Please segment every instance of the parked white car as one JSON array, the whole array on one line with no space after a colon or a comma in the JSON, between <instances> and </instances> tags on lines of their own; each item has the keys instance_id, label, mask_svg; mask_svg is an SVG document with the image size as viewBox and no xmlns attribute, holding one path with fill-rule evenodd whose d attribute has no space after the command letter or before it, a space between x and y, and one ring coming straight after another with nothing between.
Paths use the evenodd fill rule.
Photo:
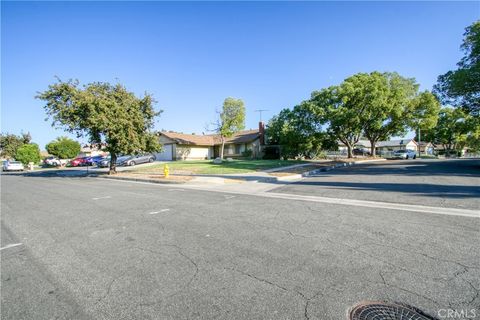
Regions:
<instances>
[{"instance_id":1,"label":"parked white car","mask_svg":"<svg viewBox=\"0 0 480 320\"><path fill-rule=\"evenodd\" d=\"M18 161L13 161L7 160L3 162L2 169L4 171L23 171L24 169L24 167L22 163Z\"/></svg>"},{"instance_id":2,"label":"parked white car","mask_svg":"<svg viewBox=\"0 0 480 320\"><path fill-rule=\"evenodd\" d=\"M58 158L54 157L50 156L52 157L47 157L44 161L44 162L46 165L55 166L59 166L61 165L61 161Z\"/></svg>"},{"instance_id":3,"label":"parked white car","mask_svg":"<svg viewBox=\"0 0 480 320\"><path fill-rule=\"evenodd\" d=\"M398 159L416 159L416 153L414 150L404 149L402 150L398 150L394 151L393 156L393 158Z\"/></svg>"}]
</instances>

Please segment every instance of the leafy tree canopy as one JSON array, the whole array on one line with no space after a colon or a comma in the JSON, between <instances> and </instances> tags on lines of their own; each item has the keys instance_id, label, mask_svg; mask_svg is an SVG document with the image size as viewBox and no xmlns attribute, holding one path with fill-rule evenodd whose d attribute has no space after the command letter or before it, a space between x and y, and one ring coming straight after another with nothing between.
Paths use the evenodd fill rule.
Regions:
<instances>
[{"instance_id":1,"label":"leafy tree canopy","mask_svg":"<svg viewBox=\"0 0 480 320\"><path fill-rule=\"evenodd\" d=\"M222 110L220 113L219 121L216 126L217 126L216 131L220 134L222 138L222 142L220 154L220 158L223 159L224 147L225 142L225 138L233 136L237 132L243 130L245 127L245 108L244 103L241 99L237 99L229 97L224 100Z\"/></svg>"},{"instance_id":2,"label":"leafy tree canopy","mask_svg":"<svg viewBox=\"0 0 480 320\"><path fill-rule=\"evenodd\" d=\"M78 155L81 149L80 143L67 137L58 137L56 140L52 141L46 145L46 149L49 154L56 156L61 159L66 159L73 158Z\"/></svg>"},{"instance_id":3,"label":"leafy tree canopy","mask_svg":"<svg viewBox=\"0 0 480 320\"><path fill-rule=\"evenodd\" d=\"M458 68L438 77L437 83L434 88L435 94L436 92L444 104L449 104L463 109L468 113L476 117L480 117L480 21L476 21L465 30L463 42L461 48L464 52L464 56L457 64Z\"/></svg>"},{"instance_id":4,"label":"leafy tree canopy","mask_svg":"<svg viewBox=\"0 0 480 320\"><path fill-rule=\"evenodd\" d=\"M237 132L243 130L245 127L245 108L244 103L241 99L237 99L229 97L224 100L222 111L220 114L220 122L219 133L224 137L229 137L233 136Z\"/></svg>"},{"instance_id":5,"label":"leafy tree canopy","mask_svg":"<svg viewBox=\"0 0 480 320\"><path fill-rule=\"evenodd\" d=\"M329 136L322 129L322 118L317 115L312 104L306 101L301 104L293 108L293 110L288 109L284 109L276 116L271 119L267 125L266 134L269 144L281 145L281 156L285 158L305 157L310 158L316 158L320 153L323 148L331 149L336 147L336 143L328 140Z\"/></svg>"},{"instance_id":6,"label":"leafy tree canopy","mask_svg":"<svg viewBox=\"0 0 480 320\"><path fill-rule=\"evenodd\" d=\"M462 109L457 109L445 107L440 110L437 125L433 128L425 133L425 139L432 142L437 145L442 145L445 150L459 150L465 146L471 130L471 117L465 113Z\"/></svg>"},{"instance_id":7,"label":"leafy tree canopy","mask_svg":"<svg viewBox=\"0 0 480 320\"><path fill-rule=\"evenodd\" d=\"M352 149L362 136L369 139L372 145L371 155L375 155L375 145L377 141L389 138L394 135L399 135L406 131L409 121L412 117L412 101L416 96L418 86L414 79L402 77L396 73L387 73L373 72L371 73L359 73L345 79L340 85L327 88L313 93L311 101L315 104L318 109L317 114L323 114L324 121L328 126L328 132L347 146L349 158L353 156Z\"/></svg>"},{"instance_id":8,"label":"leafy tree canopy","mask_svg":"<svg viewBox=\"0 0 480 320\"><path fill-rule=\"evenodd\" d=\"M27 132L28 133L23 133L19 136L13 134L5 133L0 134L0 156L8 159L15 158L16 153L19 147L23 146L22 145L30 143L31 139L31 135Z\"/></svg>"},{"instance_id":9,"label":"leafy tree canopy","mask_svg":"<svg viewBox=\"0 0 480 320\"><path fill-rule=\"evenodd\" d=\"M147 93L141 98L136 97L134 93L130 92L121 84L112 84L101 82L94 82L80 87L78 80L70 80L65 82L58 80L45 91L38 94L37 98L46 102L44 107L48 116L52 121L52 126L62 128L69 132L74 133L79 137L87 136L91 143L106 143L106 150L110 152L111 156L110 173L116 173L116 155L158 151L161 147L156 136L151 131L154 125L155 119L161 113L153 108L154 101L151 95Z\"/></svg>"},{"instance_id":10,"label":"leafy tree canopy","mask_svg":"<svg viewBox=\"0 0 480 320\"><path fill-rule=\"evenodd\" d=\"M19 161L26 165L30 162L37 163L39 163L41 159L40 151L38 145L34 143L27 143L29 144L24 144L17 149L16 153L15 158Z\"/></svg>"}]
</instances>

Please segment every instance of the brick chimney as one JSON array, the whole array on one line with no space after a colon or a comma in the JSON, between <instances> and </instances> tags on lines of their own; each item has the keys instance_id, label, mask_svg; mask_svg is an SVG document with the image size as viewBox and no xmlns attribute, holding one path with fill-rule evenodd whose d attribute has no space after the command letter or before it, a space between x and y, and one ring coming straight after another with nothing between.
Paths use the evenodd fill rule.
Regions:
<instances>
[{"instance_id":1,"label":"brick chimney","mask_svg":"<svg viewBox=\"0 0 480 320\"><path fill-rule=\"evenodd\" d=\"M264 122L260 121L259 124L259 133L260 145L264 145L265 143L265 126Z\"/></svg>"}]
</instances>

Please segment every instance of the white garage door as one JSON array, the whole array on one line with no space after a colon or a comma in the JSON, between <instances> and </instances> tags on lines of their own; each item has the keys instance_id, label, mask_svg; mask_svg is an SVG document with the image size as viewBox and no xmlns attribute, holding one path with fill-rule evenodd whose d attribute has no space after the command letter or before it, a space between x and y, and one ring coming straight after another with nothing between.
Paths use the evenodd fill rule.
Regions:
<instances>
[{"instance_id":1,"label":"white garage door","mask_svg":"<svg viewBox=\"0 0 480 320\"><path fill-rule=\"evenodd\" d=\"M155 154L156 160L159 161L171 161L173 157L172 158L173 153L172 144L167 144L169 145L163 145L162 148L162 152L158 153Z\"/></svg>"}]
</instances>

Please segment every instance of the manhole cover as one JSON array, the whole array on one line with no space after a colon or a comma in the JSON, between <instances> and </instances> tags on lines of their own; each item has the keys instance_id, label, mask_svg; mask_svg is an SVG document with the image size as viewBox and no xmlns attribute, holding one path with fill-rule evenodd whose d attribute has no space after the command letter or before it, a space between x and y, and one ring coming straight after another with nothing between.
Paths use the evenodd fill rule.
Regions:
<instances>
[{"instance_id":1,"label":"manhole cover","mask_svg":"<svg viewBox=\"0 0 480 320\"><path fill-rule=\"evenodd\" d=\"M394 303L378 302L369 302L361 302L352 308L349 313L349 320L433 320L435 319L426 315L414 308L404 305Z\"/></svg>"}]
</instances>

